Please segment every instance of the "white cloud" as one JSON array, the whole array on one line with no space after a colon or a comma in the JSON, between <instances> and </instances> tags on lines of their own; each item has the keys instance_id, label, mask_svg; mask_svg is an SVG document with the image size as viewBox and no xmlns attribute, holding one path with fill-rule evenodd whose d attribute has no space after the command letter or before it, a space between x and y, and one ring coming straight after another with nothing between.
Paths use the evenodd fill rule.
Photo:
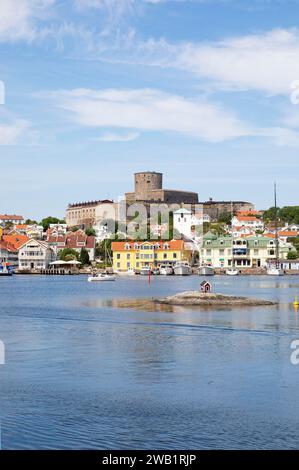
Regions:
<instances>
[{"instance_id":1,"label":"white cloud","mask_svg":"<svg viewBox=\"0 0 299 470\"><path fill-rule=\"evenodd\" d=\"M26 121L22 120L18 120L13 123L9 124L0 124L0 145L15 145L19 143L22 138L22 141L27 132L30 128L30 124Z\"/></svg>"},{"instance_id":2,"label":"white cloud","mask_svg":"<svg viewBox=\"0 0 299 470\"><path fill-rule=\"evenodd\" d=\"M114 89L102 90L74 89L76 90L55 92L49 95L55 99L59 106L69 113L69 118L78 124L84 126L98 128L104 127L150 131L166 131L184 134L200 139L212 142L218 142L234 138L251 135L253 131L230 112L218 105L196 100L192 101L180 96L167 94L158 90L147 89L125 90Z\"/></svg>"},{"instance_id":3,"label":"white cloud","mask_svg":"<svg viewBox=\"0 0 299 470\"><path fill-rule=\"evenodd\" d=\"M0 41L10 41L25 40L30 41L36 38L35 20L42 18L47 8L51 5L55 3L55 0L1 0L0 7Z\"/></svg>"},{"instance_id":4,"label":"white cloud","mask_svg":"<svg viewBox=\"0 0 299 470\"><path fill-rule=\"evenodd\" d=\"M140 135L138 132L131 132L123 134L117 133L107 132L98 137L94 139L95 141L108 142L128 142L136 140Z\"/></svg>"},{"instance_id":5,"label":"white cloud","mask_svg":"<svg viewBox=\"0 0 299 470\"><path fill-rule=\"evenodd\" d=\"M229 87L233 89L258 90L271 94L286 94L291 92L291 84L294 80L299 78L299 29L288 30L277 29L266 33L225 40L209 44L187 44L179 46L177 52L177 57L173 65L190 71L203 78L208 78L220 87Z\"/></svg>"}]
</instances>

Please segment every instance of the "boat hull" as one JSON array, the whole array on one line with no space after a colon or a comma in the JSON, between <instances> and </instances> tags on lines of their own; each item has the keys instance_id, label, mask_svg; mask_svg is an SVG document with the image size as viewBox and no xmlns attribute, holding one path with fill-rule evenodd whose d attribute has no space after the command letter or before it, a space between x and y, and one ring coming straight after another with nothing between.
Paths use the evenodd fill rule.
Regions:
<instances>
[{"instance_id":1,"label":"boat hull","mask_svg":"<svg viewBox=\"0 0 299 470\"><path fill-rule=\"evenodd\" d=\"M188 276L192 274L192 271L191 266L185 265L181 265L177 266L174 266L174 274L177 275L184 276Z\"/></svg>"},{"instance_id":2,"label":"boat hull","mask_svg":"<svg viewBox=\"0 0 299 470\"><path fill-rule=\"evenodd\" d=\"M282 276L284 275L284 271L282 269L278 268L269 268L267 271L267 275L272 276Z\"/></svg>"},{"instance_id":3,"label":"boat hull","mask_svg":"<svg viewBox=\"0 0 299 470\"><path fill-rule=\"evenodd\" d=\"M116 276L112 275L100 275L98 276L89 276L88 278L88 282L101 282L114 281L116 280Z\"/></svg>"},{"instance_id":4,"label":"boat hull","mask_svg":"<svg viewBox=\"0 0 299 470\"><path fill-rule=\"evenodd\" d=\"M215 272L213 267L207 266L202 266L199 270L199 275L204 276L214 276Z\"/></svg>"},{"instance_id":5,"label":"boat hull","mask_svg":"<svg viewBox=\"0 0 299 470\"><path fill-rule=\"evenodd\" d=\"M227 275L232 276L237 276L239 273L239 271L235 269L228 269L226 272Z\"/></svg>"}]
</instances>

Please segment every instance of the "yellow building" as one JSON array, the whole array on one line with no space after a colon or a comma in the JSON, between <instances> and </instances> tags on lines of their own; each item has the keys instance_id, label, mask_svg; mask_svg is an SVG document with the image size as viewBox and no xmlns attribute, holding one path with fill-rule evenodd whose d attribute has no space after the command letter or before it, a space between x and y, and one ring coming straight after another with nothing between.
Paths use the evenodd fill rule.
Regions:
<instances>
[{"instance_id":1,"label":"yellow building","mask_svg":"<svg viewBox=\"0 0 299 470\"><path fill-rule=\"evenodd\" d=\"M132 269L138 271L147 266L154 268L162 265L172 265L179 261L188 261L190 264L192 257L192 250L190 250L183 240L173 240L169 241L146 241L142 242L138 241L124 242L112 242L113 260L113 267L114 271L125 271Z\"/></svg>"}]
</instances>

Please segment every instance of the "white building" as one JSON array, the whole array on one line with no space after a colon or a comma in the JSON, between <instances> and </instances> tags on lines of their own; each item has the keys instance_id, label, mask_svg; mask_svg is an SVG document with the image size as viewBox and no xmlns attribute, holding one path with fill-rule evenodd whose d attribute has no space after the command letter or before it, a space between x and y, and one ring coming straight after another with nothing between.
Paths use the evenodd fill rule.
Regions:
<instances>
[{"instance_id":1,"label":"white building","mask_svg":"<svg viewBox=\"0 0 299 470\"><path fill-rule=\"evenodd\" d=\"M34 239L30 239L24 244L19 248L19 270L34 270L47 269L52 261L55 261L56 259L55 251L44 242Z\"/></svg>"},{"instance_id":2,"label":"white building","mask_svg":"<svg viewBox=\"0 0 299 470\"><path fill-rule=\"evenodd\" d=\"M173 213L173 226L174 230L177 230L180 234L189 239L194 240L199 239L202 234L202 224L201 220L196 217L189 209L181 208Z\"/></svg>"},{"instance_id":3,"label":"white building","mask_svg":"<svg viewBox=\"0 0 299 470\"><path fill-rule=\"evenodd\" d=\"M264 230L264 224L262 220L256 217L248 216L234 216L232 220L232 226L233 228L242 227L246 227L253 230L253 231L260 230Z\"/></svg>"}]
</instances>

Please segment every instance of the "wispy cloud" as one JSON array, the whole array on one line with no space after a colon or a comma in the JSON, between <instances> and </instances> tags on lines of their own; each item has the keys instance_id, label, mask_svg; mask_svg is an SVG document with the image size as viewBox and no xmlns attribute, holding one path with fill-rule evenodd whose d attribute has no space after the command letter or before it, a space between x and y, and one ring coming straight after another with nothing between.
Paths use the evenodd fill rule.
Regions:
<instances>
[{"instance_id":1,"label":"wispy cloud","mask_svg":"<svg viewBox=\"0 0 299 470\"><path fill-rule=\"evenodd\" d=\"M174 132L191 136L200 139L212 142L218 142L233 138L252 135L252 130L232 113L219 105L197 100L191 101L181 96L168 94L158 90L148 89L135 89L131 90L117 89L97 90L79 89L68 91L61 91L48 94L60 108L67 112L68 118L81 126L97 128L106 127L124 129L130 129L142 131Z\"/></svg>"},{"instance_id":2,"label":"wispy cloud","mask_svg":"<svg viewBox=\"0 0 299 470\"><path fill-rule=\"evenodd\" d=\"M139 132L131 132L122 134L118 133L109 132L105 133L104 133L98 137L95 138L94 141L105 142L130 142L135 140L140 136Z\"/></svg>"},{"instance_id":3,"label":"wispy cloud","mask_svg":"<svg viewBox=\"0 0 299 470\"><path fill-rule=\"evenodd\" d=\"M24 144L24 142L28 140L28 137L32 137L31 131L31 127L30 123L24 120L16 120L15 122L8 124L0 124L0 145L16 145L20 143Z\"/></svg>"}]
</instances>

